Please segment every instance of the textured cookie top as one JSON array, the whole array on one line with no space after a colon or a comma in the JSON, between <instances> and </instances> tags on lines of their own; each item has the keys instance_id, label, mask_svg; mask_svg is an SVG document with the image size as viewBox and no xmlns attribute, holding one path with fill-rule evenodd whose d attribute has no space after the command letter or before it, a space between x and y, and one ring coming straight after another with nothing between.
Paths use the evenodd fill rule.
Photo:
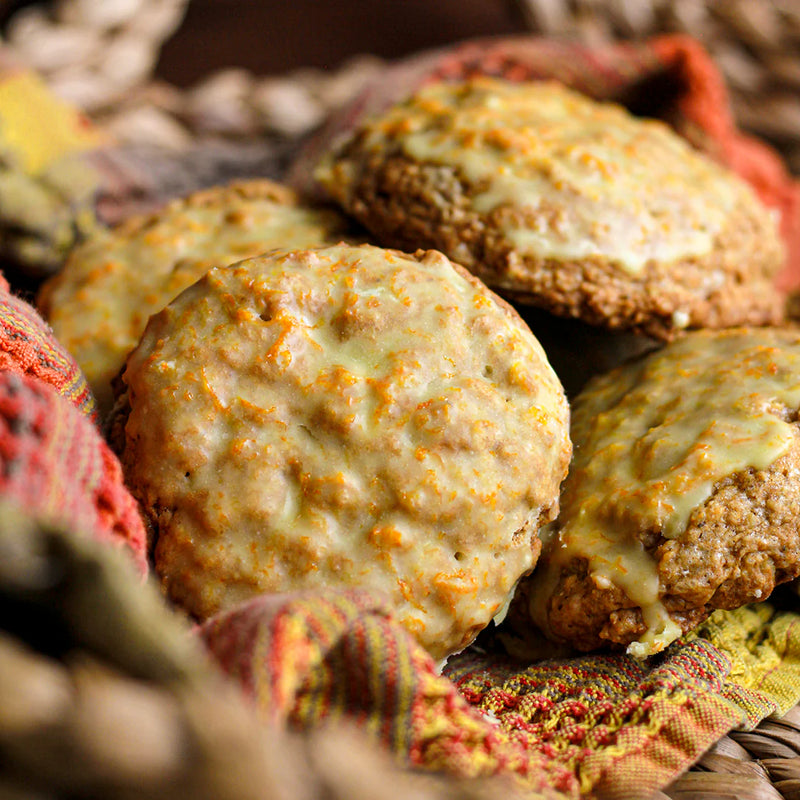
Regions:
<instances>
[{"instance_id":1,"label":"textured cookie top","mask_svg":"<svg viewBox=\"0 0 800 800\"><path fill-rule=\"evenodd\" d=\"M669 262L708 254L737 204L756 202L747 184L697 152L660 121L637 119L619 105L597 102L551 81L518 83L483 77L460 83L436 82L363 126L358 133L356 148L363 153L399 153L420 163L431 163L454 168L471 189L471 207L484 214L504 206L541 212L534 216L506 215L503 233L519 253L535 253L538 257L566 261L599 257L632 274L640 273L649 262ZM317 176L335 198L347 191L347 167L333 170L330 163L321 166Z\"/></svg>"},{"instance_id":2,"label":"textured cookie top","mask_svg":"<svg viewBox=\"0 0 800 800\"><path fill-rule=\"evenodd\" d=\"M434 251L412 256L379 248L339 246L315 250L279 251L224 269L214 269L151 320L124 373L130 404L123 459L130 483L157 528L156 566L171 596L201 618L256 592L289 590L317 585L361 585L388 592L408 627L438 658L463 647L496 615L520 576L534 565L538 552L537 524L552 517L569 458L568 409L564 394L538 343L516 313L467 272Z\"/></svg>"},{"instance_id":3,"label":"textured cookie top","mask_svg":"<svg viewBox=\"0 0 800 800\"><path fill-rule=\"evenodd\" d=\"M723 332L695 332L646 357L593 380L573 402L572 435L576 453L561 497L561 513L546 545L546 566L535 578L533 609L536 620L547 629L545 606L563 566L575 558L585 559L596 587L617 587L641 607L647 632L628 648L636 656L658 652L682 632L664 608L653 542L682 538L694 511L700 508L727 477L749 470L764 471L782 457L797 440L796 419L800 401L800 332L782 329L739 329ZM747 530L731 531L730 536L744 536Z\"/></svg>"},{"instance_id":4,"label":"textured cookie top","mask_svg":"<svg viewBox=\"0 0 800 800\"><path fill-rule=\"evenodd\" d=\"M303 207L294 192L278 184L259 180L205 190L172 202L159 212L130 220L113 230L99 232L72 252L61 272L44 286L38 302L59 339L74 356L88 378L101 410L108 410L112 401L110 384L143 331L148 318L214 266L223 266L277 247L307 247L329 242L343 231L346 223L333 211Z\"/></svg>"}]
</instances>

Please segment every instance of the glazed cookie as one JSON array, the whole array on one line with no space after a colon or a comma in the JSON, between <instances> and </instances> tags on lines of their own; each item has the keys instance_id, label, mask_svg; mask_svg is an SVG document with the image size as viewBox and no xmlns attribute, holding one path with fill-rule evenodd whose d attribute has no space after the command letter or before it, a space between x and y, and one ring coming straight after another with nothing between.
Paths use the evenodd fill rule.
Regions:
<instances>
[{"instance_id":1,"label":"glazed cookie","mask_svg":"<svg viewBox=\"0 0 800 800\"><path fill-rule=\"evenodd\" d=\"M201 191L172 202L159 212L131 219L117 228L98 232L71 253L62 271L43 286L37 303L63 345L71 352L86 375L102 412L108 412L112 401L111 382L141 334L150 315L158 311L213 266L223 266L277 247L308 247L338 240L347 226L334 210L304 207L291 189L265 180L254 180Z\"/></svg>"},{"instance_id":2,"label":"glazed cookie","mask_svg":"<svg viewBox=\"0 0 800 800\"><path fill-rule=\"evenodd\" d=\"M439 659L464 647L503 607L520 576L534 567L540 547L537 529L556 514L559 488L569 462L568 405L539 344L513 309L466 271L435 251L410 255L373 247L340 245L321 249L276 252L209 273L151 319L123 374L128 408L121 453L127 480L156 532L155 567L170 597L200 619L257 593L327 586L363 586L389 594L407 628Z\"/></svg>"},{"instance_id":3,"label":"glazed cookie","mask_svg":"<svg viewBox=\"0 0 800 800\"><path fill-rule=\"evenodd\" d=\"M440 82L427 85L405 102L362 124L348 140L323 159L315 175L329 195L360 221L387 247L437 247L506 295L594 325L630 329L666 340L681 329L774 323L782 318L782 299L771 282L785 259L775 219L740 178L696 151L662 122L635 118L618 105L597 102L553 82L511 82L485 77L457 83Z\"/></svg>"},{"instance_id":4,"label":"glazed cookie","mask_svg":"<svg viewBox=\"0 0 800 800\"><path fill-rule=\"evenodd\" d=\"M718 609L731 609L768 597L776 585L800 574L800 482L800 426L800 330L760 328L688 333L652 354L591 381L572 404L572 436L576 454L563 488L559 520L545 532L543 553L536 573L524 588L532 620L551 638L585 651L613 643L640 657L655 653Z\"/></svg>"}]
</instances>

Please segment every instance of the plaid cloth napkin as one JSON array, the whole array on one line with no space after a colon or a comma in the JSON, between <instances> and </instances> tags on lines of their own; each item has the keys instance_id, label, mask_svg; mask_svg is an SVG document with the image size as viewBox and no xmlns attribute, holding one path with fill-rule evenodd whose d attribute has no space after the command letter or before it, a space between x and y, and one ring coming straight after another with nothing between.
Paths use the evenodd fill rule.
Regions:
<instances>
[{"instance_id":1,"label":"plaid cloth napkin","mask_svg":"<svg viewBox=\"0 0 800 800\"><path fill-rule=\"evenodd\" d=\"M783 713L800 700L800 615L768 606L715 614L707 624L646 663L621 655L598 654L531 663L475 648L451 659L440 676L433 661L395 620L385 600L360 591L260 597L208 621L198 630L213 657L244 690L265 720L306 731L333 721L350 720L409 767L433 770L459 777L513 776L522 790L570 798L646 798L667 785L731 728L751 728L771 713Z\"/></svg>"}]
</instances>

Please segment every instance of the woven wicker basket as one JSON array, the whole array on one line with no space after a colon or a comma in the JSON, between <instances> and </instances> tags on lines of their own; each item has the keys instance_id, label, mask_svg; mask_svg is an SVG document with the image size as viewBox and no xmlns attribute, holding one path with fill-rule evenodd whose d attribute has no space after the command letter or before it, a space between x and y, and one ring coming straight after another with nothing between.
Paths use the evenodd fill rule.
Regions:
<instances>
[{"instance_id":1,"label":"woven wicker basket","mask_svg":"<svg viewBox=\"0 0 800 800\"><path fill-rule=\"evenodd\" d=\"M189 0L61 0L52 4L33 4L14 14L7 25L4 42L18 61L38 69L57 93L84 109L98 123L123 141L149 143L179 151L208 136L263 143L277 148L304 135L355 92L380 66L380 60L368 54L355 58L335 73L306 69L278 77L258 77L243 69L229 69L210 75L198 85L182 91L153 79L160 47L180 24ZM515 0L528 31L592 43L620 39L638 39L664 32L685 31L700 39L715 58L729 82L735 113L743 128L769 141L782 153L794 174L800 174L800 0ZM659 797L716 799L800 798L800 706L782 718L766 720L753 732L728 735ZM0 687L33 670L48 671L55 694L67 682L83 688L85 705L58 729L63 738L48 743L58 752L70 739L73 756L108 770L119 769L120 797L168 796L163 789L137 793L123 780L126 769L155 770L160 764L147 762L103 750L102 728L111 713L131 712L131 698L143 703L135 724L145 724L142 709L157 708L157 693L144 697L131 680L91 661L59 665L20 651L3 636L0 640ZM364 796L364 790L336 775L330 765L343 763L341 742L317 740L315 744L274 742L264 747L278 749L299 774L314 776L275 795L288 798L309 796L309 785L327 797ZM160 726L191 726L197 698L191 694L176 701L174 695L167 697L172 719L154 713L149 723L157 742L166 735ZM18 725L27 724L50 707L17 708L0 697L0 713ZM357 763L376 779L367 786L382 786L382 793L397 780L381 778L387 768L370 753ZM402 785L414 796L460 796L460 790ZM12 789L0 773L1 797L31 796ZM189 781L173 798L196 792L196 786ZM232 789L224 797L248 797L247 791ZM478 797L477 789L469 788L462 796ZM55 792L36 797L62 796Z\"/></svg>"}]
</instances>

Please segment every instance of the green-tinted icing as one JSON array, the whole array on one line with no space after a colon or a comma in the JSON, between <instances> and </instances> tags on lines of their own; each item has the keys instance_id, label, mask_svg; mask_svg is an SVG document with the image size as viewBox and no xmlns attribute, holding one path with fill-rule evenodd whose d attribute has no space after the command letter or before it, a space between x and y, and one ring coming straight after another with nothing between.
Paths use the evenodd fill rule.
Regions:
<instances>
[{"instance_id":1,"label":"green-tinted icing","mask_svg":"<svg viewBox=\"0 0 800 800\"><path fill-rule=\"evenodd\" d=\"M595 102L552 82L516 83L482 77L462 84L441 83L430 85L365 128L362 143L367 150L388 151L398 148L416 161L452 167L473 187L472 206L483 215L505 206L516 210L502 222L504 236L521 252L562 260L601 257L632 273L641 272L650 260L670 261L709 254L732 209L752 194L742 181L698 153L663 123L635 118L618 105Z\"/></svg>"},{"instance_id":2,"label":"green-tinted icing","mask_svg":"<svg viewBox=\"0 0 800 800\"><path fill-rule=\"evenodd\" d=\"M648 631L629 651L639 656L659 651L681 633L659 601L659 582L654 559L641 543L651 532L666 538L681 538L693 511L707 500L721 479L748 468L764 470L786 453L793 438L793 425L782 412L800 407L800 333L773 329L691 333L639 362L619 368L592 382L573 404L572 433L575 455L562 495L562 509L557 531L547 547L547 566L536 579L543 588L540 604L546 602L547 586L553 587L561 566L577 556L588 560L590 573L598 586L617 585L642 608Z\"/></svg>"}]
</instances>

